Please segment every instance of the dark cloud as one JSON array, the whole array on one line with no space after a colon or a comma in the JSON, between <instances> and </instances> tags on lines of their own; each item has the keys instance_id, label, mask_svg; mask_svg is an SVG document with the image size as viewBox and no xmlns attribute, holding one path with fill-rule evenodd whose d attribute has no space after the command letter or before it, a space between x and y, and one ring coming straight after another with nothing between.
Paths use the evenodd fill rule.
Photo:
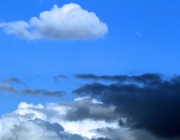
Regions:
<instances>
[{"instance_id":1,"label":"dark cloud","mask_svg":"<svg viewBox=\"0 0 180 140\"><path fill-rule=\"evenodd\" d=\"M76 74L75 77L80 79L89 80L97 80L95 81L99 80L110 81L125 82L132 82L130 83L134 82L143 83L149 83L149 81L152 85L153 83L155 84L161 81L161 75L159 74L144 74L137 76L120 75L111 76L105 75L99 76L92 74Z\"/></svg>"},{"instance_id":2,"label":"dark cloud","mask_svg":"<svg viewBox=\"0 0 180 140\"><path fill-rule=\"evenodd\" d=\"M81 79L90 80L88 79L93 80L103 80L118 81L123 81L127 79L128 77L124 75L117 76L119 75L115 76L109 76L105 75L99 76L92 74L76 74L75 77Z\"/></svg>"},{"instance_id":3,"label":"dark cloud","mask_svg":"<svg viewBox=\"0 0 180 140\"><path fill-rule=\"evenodd\" d=\"M180 80L180 76L174 76L170 78L165 78L158 74L145 74L137 76L124 76L124 81L123 83L118 80L112 76L106 77L106 79L113 80L117 82L107 85L101 83L97 83L87 84L73 91L73 93L83 96L90 96L98 98L105 104L117 106L115 111L121 114L121 117L127 118L125 122L120 121L119 123L135 129L141 129L146 130L158 137L171 138L180 138ZM100 76L91 75L83 76L83 79L87 79L91 78L96 79L95 77L99 77L98 79L104 79ZM88 76L89 78L85 77Z\"/></svg>"}]
</instances>

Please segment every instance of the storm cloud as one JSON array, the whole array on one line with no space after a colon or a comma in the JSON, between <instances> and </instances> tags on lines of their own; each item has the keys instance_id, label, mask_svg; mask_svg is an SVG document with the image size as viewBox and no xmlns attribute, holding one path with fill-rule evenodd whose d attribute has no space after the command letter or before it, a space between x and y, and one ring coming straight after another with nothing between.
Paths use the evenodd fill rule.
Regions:
<instances>
[{"instance_id":1,"label":"storm cloud","mask_svg":"<svg viewBox=\"0 0 180 140\"><path fill-rule=\"evenodd\" d=\"M11 22L8 22L0 23L0 27L2 27L7 34L13 35L30 40L39 39L43 39L64 40L74 40L78 39L97 38L102 37L108 32L108 28L106 24L100 21L100 20L96 15L95 13L82 9L79 4L69 3L71 4L66 4L60 8L56 5L54 5L52 9L49 11L45 11L41 13L39 17L32 17L29 22L23 21L23 20Z\"/></svg>"},{"instance_id":2,"label":"storm cloud","mask_svg":"<svg viewBox=\"0 0 180 140\"><path fill-rule=\"evenodd\" d=\"M115 83L107 84L97 82L89 84L86 84L79 88L73 91L73 93L83 96L90 96L101 100L104 104L108 105L112 105L116 107L115 111L119 113L121 117L126 118L126 122L119 121L119 125L128 127L134 129L145 130L160 138L180 138L180 80L180 76L176 75L169 77L165 77L161 75L157 74L142 74L144 75L124 76L121 75L117 76L107 76L85 75L77 75L78 78L88 79L103 80L111 80Z\"/></svg>"}]
</instances>

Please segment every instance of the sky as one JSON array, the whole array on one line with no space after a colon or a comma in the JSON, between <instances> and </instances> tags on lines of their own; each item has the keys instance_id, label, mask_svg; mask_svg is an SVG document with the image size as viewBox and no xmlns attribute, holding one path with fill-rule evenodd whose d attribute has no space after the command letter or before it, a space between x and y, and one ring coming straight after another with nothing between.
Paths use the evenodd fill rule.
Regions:
<instances>
[{"instance_id":1,"label":"sky","mask_svg":"<svg viewBox=\"0 0 180 140\"><path fill-rule=\"evenodd\" d=\"M115 1L101 0L33 0L29 1L25 0L17 1L5 0L7 1L0 1L0 46L1 53L0 58L0 91L1 95L0 102L0 139L7 140L92 140L138 140L142 139L151 140L180 140L180 67L179 63L180 45L180 21L179 17L180 13L180 1L176 0L160 0L156 1L142 0L130 0L126 1L122 0Z\"/></svg>"}]
</instances>

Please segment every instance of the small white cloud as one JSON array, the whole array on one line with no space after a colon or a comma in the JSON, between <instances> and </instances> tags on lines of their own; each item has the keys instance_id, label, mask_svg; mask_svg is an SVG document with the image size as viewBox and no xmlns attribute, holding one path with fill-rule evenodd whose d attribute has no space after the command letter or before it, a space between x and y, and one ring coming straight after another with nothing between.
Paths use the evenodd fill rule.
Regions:
<instances>
[{"instance_id":1,"label":"small white cloud","mask_svg":"<svg viewBox=\"0 0 180 140\"><path fill-rule=\"evenodd\" d=\"M88 12L88 11L81 8L78 4L70 3L71 4L67 4L60 8L56 5L49 11L45 11L41 13L40 13L39 17L32 17L29 21L29 22L22 21L10 22L5 22L0 24L0 28L1 26L7 34L10 34L15 35L19 37L31 40L37 39L41 39L46 38L44 39L65 40L74 40L78 39L95 38L102 37L108 32L108 28L106 24L100 21L96 14L92 12Z\"/></svg>"}]
</instances>

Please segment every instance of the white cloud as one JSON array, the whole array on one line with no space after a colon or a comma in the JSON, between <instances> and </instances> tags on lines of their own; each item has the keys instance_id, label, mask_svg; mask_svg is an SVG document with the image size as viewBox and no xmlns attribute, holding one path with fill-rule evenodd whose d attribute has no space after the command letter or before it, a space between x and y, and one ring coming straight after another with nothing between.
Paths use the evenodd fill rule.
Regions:
<instances>
[{"instance_id":1,"label":"white cloud","mask_svg":"<svg viewBox=\"0 0 180 140\"><path fill-rule=\"evenodd\" d=\"M97 140L102 138L106 138L111 140L115 140L119 139L124 140L137 140L141 139L154 140L171 140L169 139L157 138L148 132L144 130L138 130L124 127L120 127L117 120L115 121L108 122L101 120L95 120L89 119L74 121L70 121L64 118L69 109L79 107L75 105L77 104L85 102L90 105L87 106L92 106L96 105L97 107L103 105L98 103L93 103L93 99L87 98L79 98L74 101L69 103L50 103L44 106L41 104L36 105L30 104L24 102L20 103L17 110L11 113L3 115L0 120L0 139L5 140L25 140L23 139L30 140L63 140ZM175 140L177 139L172 139Z\"/></svg>"},{"instance_id":2,"label":"white cloud","mask_svg":"<svg viewBox=\"0 0 180 140\"><path fill-rule=\"evenodd\" d=\"M62 40L73 40L78 39L95 38L102 37L108 32L108 28L106 24L100 21L96 14L83 9L77 4L69 3L71 4L67 4L60 8L56 5L49 11L45 11L41 13L40 13L39 17L33 17L28 21L30 22L22 21L8 22L2 23L1 22L0 27L4 28L4 30L7 34L11 34L16 35L19 37L24 38L31 40L36 39L43 39L43 38L47 39Z\"/></svg>"},{"instance_id":3,"label":"white cloud","mask_svg":"<svg viewBox=\"0 0 180 140\"><path fill-rule=\"evenodd\" d=\"M116 121L107 122L103 120L95 120L87 119L83 120L73 121L66 119L66 115L69 110L73 108L79 108L75 105L78 104L76 103L84 105L84 102L87 102L88 104L87 100L92 101L92 106L94 104L98 105L96 104L98 103L93 103L93 100L86 98L79 98L74 101L75 102L65 103L50 103L45 106L44 106L40 104L36 105L30 104L23 102L18 105L18 109L17 110L13 112L13 114L20 115L19 119L22 121L33 120L36 118L41 119L47 121L47 120L53 123L58 123L62 125L64 127L65 131L73 134L77 134L90 138L93 136L97 135L95 131L90 131L96 129L97 129L100 127L111 127L118 128L118 122Z\"/></svg>"}]
</instances>

